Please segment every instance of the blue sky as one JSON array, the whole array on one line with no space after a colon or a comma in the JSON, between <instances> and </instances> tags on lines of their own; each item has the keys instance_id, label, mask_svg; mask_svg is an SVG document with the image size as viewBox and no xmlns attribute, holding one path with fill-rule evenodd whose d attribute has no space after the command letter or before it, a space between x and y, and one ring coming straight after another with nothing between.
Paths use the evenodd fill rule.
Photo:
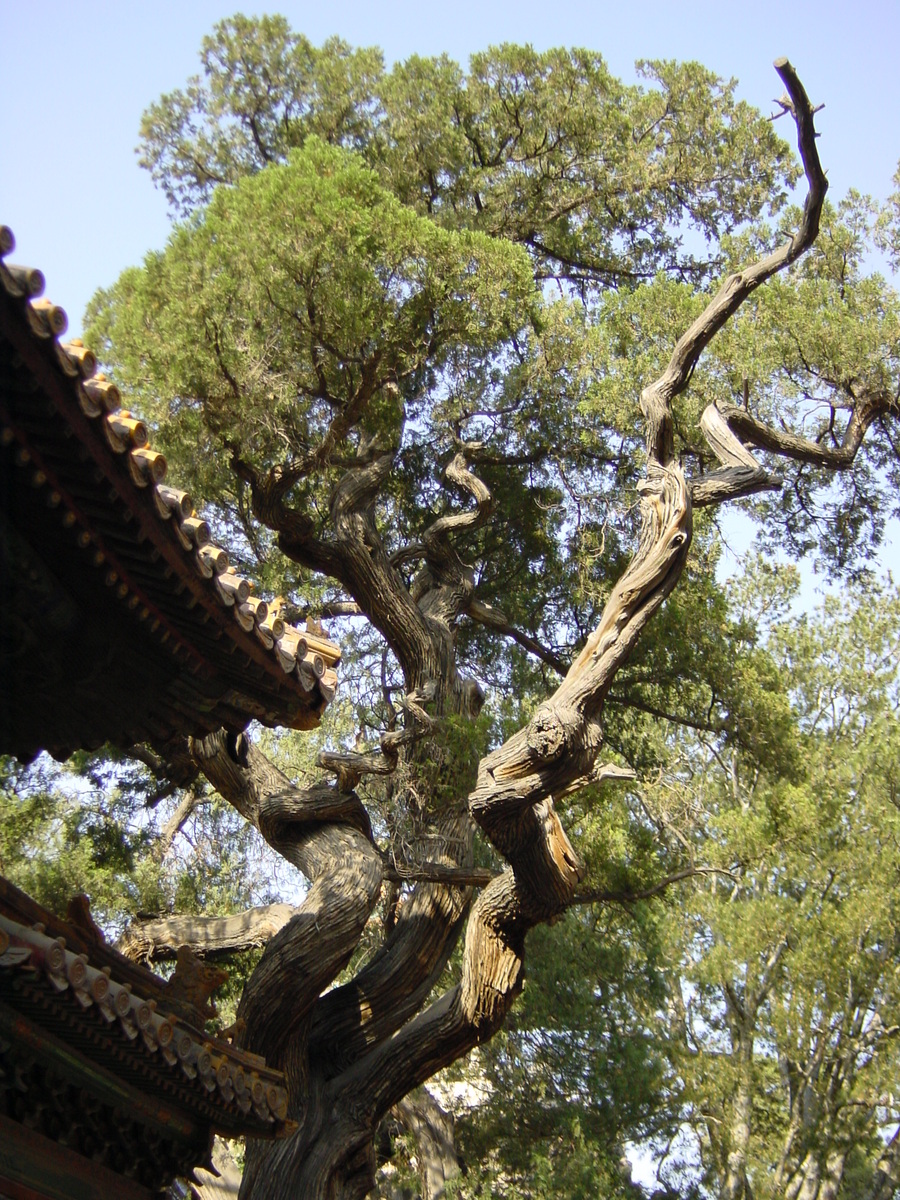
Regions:
<instances>
[{"instance_id":1,"label":"blue sky","mask_svg":"<svg viewBox=\"0 0 900 1200\"><path fill-rule=\"evenodd\" d=\"M15 260L40 267L47 277L47 295L68 310L71 334L79 332L84 305L96 287L111 283L122 269L164 243L168 229L167 207L134 155L142 110L164 92L179 87L197 70L200 42L216 21L235 12L237 6L217 0L80 0L0 1L0 112L3 116L3 158L0 167L0 220L13 228L18 242ZM389 62L414 53L447 53L464 63L471 52L501 41L530 42L538 48L577 44L601 51L615 72L630 79L636 58L693 58L740 83L740 94L768 112L781 89L770 63L782 53L792 59L813 100L827 104L819 118L821 155L836 196L853 186L881 197L887 195L900 153L900 76L896 61L900 35L900 2L867 0L858 3L730 4L558 0L554 3L460 0L446 6L410 1L340 0L328 4L274 3L244 11L280 11L315 43L336 32L354 45L381 45Z\"/></svg>"}]
</instances>

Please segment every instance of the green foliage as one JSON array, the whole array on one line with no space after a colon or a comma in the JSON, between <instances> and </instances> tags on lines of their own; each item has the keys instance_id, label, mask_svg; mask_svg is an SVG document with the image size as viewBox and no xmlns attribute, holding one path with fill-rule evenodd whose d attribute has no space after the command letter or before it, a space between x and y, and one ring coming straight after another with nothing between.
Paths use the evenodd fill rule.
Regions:
<instances>
[{"instance_id":1,"label":"green foliage","mask_svg":"<svg viewBox=\"0 0 900 1200\"><path fill-rule=\"evenodd\" d=\"M172 911L219 915L276 898L270 880L273 865L255 833L224 802L209 795L197 795L197 805L170 838L163 833L182 795L147 808L150 780L145 772L116 762L116 755L77 755L63 771L42 760L25 770L11 760L3 760L0 772L0 872L46 907L64 917L71 896L86 892L93 916L109 936L115 937L137 913L161 915Z\"/></svg>"},{"instance_id":2,"label":"green foliage","mask_svg":"<svg viewBox=\"0 0 900 1200\"><path fill-rule=\"evenodd\" d=\"M279 553L270 534L251 519L245 482L230 469L238 463L299 473L289 502L320 533L336 463L306 460L337 410L347 414L346 450L374 433L401 450L377 517L389 552L415 540L440 505L437 481L457 438L484 444L475 466L496 496L496 520L468 539L482 597L564 659L596 619L588 576L618 568L633 542L623 511L642 462L639 392L668 359L674 337L703 307L718 272L773 244L797 214L785 213L776 233L751 221L776 218L796 169L770 123L734 98L734 89L695 64L647 63L643 86L625 87L595 53L503 45L472 57L468 73L446 58L413 58L386 71L376 50L354 50L334 39L317 49L280 19L235 17L220 23L203 45L203 75L147 110L142 131L145 163L188 222L167 248L94 302L89 335L159 427L154 437L199 496L217 505L227 548L275 591L321 603L328 589ZM820 251L753 299L707 353L675 413L679 453L703 470L709 457L697 425L706 404L739 400L746 377L754 410L770 420L776 411L808 434L817 406L852 378L896 378L896 298L861 270L871 231L863 202L853 199L825 215ZM836 488L827 473L797 467L784 494L757 504L769 537L852 569L877 546L898 480L891 430L879 422L855 468ZM462 653L507 679L514 662L494 636L464 628ZM527 285L526 254L540 292Z\"/></svg>"},{"instance_id":3,"label":"green foliage","mask_svg":"<svg viewBox=\"0 0 900 1200\"><path fill-rule=\"evenodd\" d=\"M629 1168L622 1163L626 1140L644 1135L654 1128L660 1101L661 1068L645 1018L660 996L653 913L641 907L629 918L613 911L571 913L554 929L538 928L529 943L528 973L524 994L506 1028L481 1050L466 1076L483 1099L458 1122L459 1145L466 1170L464 1195L608 1197L633 1197ZM510 1097L515 1096L516 1118L510 1121Z\"/></svg>"},{"instance_id":4,"label":"green foliage","mask_svg":"<svg viewBox=\"0 0 900 1200\"><path fill-rule=\"evenodd\" d=\"M417 785L423 787L422 807L438 816L458 805L460 796L468 795L475 785L477 765L487 751L492 723L488 714L482 714L474 719L450 714L442 719L428 740L427 763L417 772Z\"/></svg>"},{"instance_id":5,"label":"green foliage","mask_svg":"<svg viewBox=\"0 0 900 1200\"><path fill-rule=\"evenodd\" d=\"M900 1019L900 928L893 893L900 868L897 799L897 647L900 636L900 597L895 588L870 586L843 598L828 597L815 617L772 620L766 648L786 674L803 767L786 777L777 760L761 769L739 752L710 754L712 743L684 745L676 786L693 795L695 853L720 872L716 885L706 881L669 911L666 926L674 968L666 1010L671 1068L681 1087L681 1118L694 1130L703 1173L714 1195L722 1188L740 1087L749 1087L753 1104L744 1169L755 1197L783 1196L786 1185L840 1160L850 1174L872 1170L879 1151L878 1129L896 1118L882 1103L898 1067L892 1030ZM760 598L783 591L783 584L760 569L745 590Z\"/></svg>"},{"instance_id":6,"label":"green foliage","mask_svg":"<svg viewBox=\"0 0 900 1200\"><path fill-rule=\"evenodd\" d=\"M534 292L526 258L511 247L474 234L447 232L400 205L356 158L312 138L290 160L218 193L201 219L176 230L165 253L149 256L143 270L127 272L113 290L96 302L90 336L114 356L120 376L141 395L150 416L161 423L161 444L191 471L190 483L215 500L224 491L229 452L260 468L308 454L322 436L337 406L355 406L365 436L380 435L388 445L399 442L404 415L399 393L415 393L455 344L477 352L526 321ZM304 498L313 506L323 484L317 479L314 493ZM163 409L155 396L169 398Z\"/></svg>"},{"instance_id":7,"label":"green foliage","mask_svg":"<svg viewBox=\"0 0 900 1200\"><path fill-rule=\"evenodd\" d=\"M528 46L502 45L473 56L467 73L446 57L409 59L386 73L378 50L354 50L336 38L317 49L279 17L234 17L220 22L202 47L203 74L149 108L142 122L142 160L182 217L207 203L216 184L230 183L285 159L310 136L361 154L401 202L452 227L473 227L527 245L544 272L586 284L644 280L663 268L703 274L709 263L684 251L680 229L691 225L713 243L720 234L779 206L795 170L771 123L734 97L734 88L695 63L649 62L642 69L649 86L627 87L610 74L601 56L583 49L536 52Z\"/></svg>"},{"instance_id":8,"label":"green foliage","mask_svg":"<svg viewBox=\"0 0 900 1200\"><path fill-rule=\"evenodd\" d=\"M370 125L365 116L373 83L383 72L380 50L354 51L338 38L331 38L318 50L305 38L292 33L284 17L247 18L239 14L216 25L214 35L204 39L201 55L206 82L193 77L186 90L166 94L146 111L140 128L145 150L141 161L163 188L173 207L185 216L220 183L233 183L268 163L281 161L311 133L332 144L354 145L367 142Z\"/></svg>"},{"instance_id":9,"label":"green foliage","mask_svg":"<svg viewBox=\"0 0 900 1200\"><path fill-rule=\"evenodd\" d=\"M121 926L122 913L156 905L159 895L157 884L144 859L150 840L135 819L136 810L130 796L114 789L100 791L74 778L57 778L52 770L23 771L11 759L0 762L0 873L54 912L64 915L70 897L79 892L88 892L96 919L102 924Z\"/></svg>"},{"instance_id":10,"label":"green foliage","mask_svg":"<svg viewBox=\"0 0 900 1200\"><path fill-rule=\"evenodd\" d=\"M883 212L879 217L877 233L879 247L889 254L891 263L895 270L900 266L900 167L893 179L899 190L890 197L888 204Z\"/></svg>"},{"instance_id":11,"label":"green foliage","mask_svg":"<svg viewBox=\"0 0 900 1200\"><path fill-rule=\"evenodd\" d=\"M589 869L583 888L626 901L569 914L560 925L536 931L530 940L526 991L505 1030L461 1073L481 1099L459 1120L459 1142L468 1171L464 1194L533 1195L634 1195L617 1159L627 1143L656 1146L661 1183L680 1195L721 1195L737 1090L746 1082L752 1096L751 1136L745 1169L755 1196L777 1200L787 1177L839 1153L845 1163L842 1196L858 1195L881 1153L879 1129L893 1118L878 1100L891 1092L898 1065L893 1031L900 1022L898 913L891 899L898 876L900 757L896 731L900 597L895 588L872 586L825 600L817 614L794 618L797 572L757 559L734 588L732 606L711 605L742 702L729 721L694 731L624 710L636 743L653 746L652 770L631 789L586 790L560 807ZM653 900L634 900L680 866L703 870L696 884L680 883ZM733 1003L750 1015L751 1058L742 1061L743 1034ZM692 1151L683 1162L674 1151L686 1129L692 1131ZM796 1105L803 1071L810 1079L799 1118ZM516 1096L517 1125L509 1127L509 1096Z\"/></svg>"}]
</instances>

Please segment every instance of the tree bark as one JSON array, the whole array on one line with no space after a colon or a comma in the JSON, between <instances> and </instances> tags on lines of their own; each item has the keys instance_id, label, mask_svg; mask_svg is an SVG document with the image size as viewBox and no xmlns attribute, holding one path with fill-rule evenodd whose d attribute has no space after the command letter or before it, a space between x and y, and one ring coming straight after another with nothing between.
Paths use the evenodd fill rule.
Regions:
<instances>
[{"instance_id":1,"label":"tree bark","mask_svg":"<svg viewBox=\"0 0 900 1200\"><path fill-rule=\"evenodd\" d=\"M392 1111L414 1138L419 1172L422 1183L422 1200L449 1200L451 1184L460 1174L459 1160L456 1149L453 1119L438 1103L427 1089L422 1088L400 1100Z\"/></svg>"},{"instance_id":2,"label":"tree bark","mask_svg":"<svg viewBox=\"0 0 900 1200\"><path fill-rule=\"evenodd\" d=\"M198 956L209 957L263 946L300 911L289 904L272 904L225 917L210 917L183 915L134 921L118 940L116 948L134 962L151 962L175 958L179 947L185 944Z\"/></svg>"}]
</instances>

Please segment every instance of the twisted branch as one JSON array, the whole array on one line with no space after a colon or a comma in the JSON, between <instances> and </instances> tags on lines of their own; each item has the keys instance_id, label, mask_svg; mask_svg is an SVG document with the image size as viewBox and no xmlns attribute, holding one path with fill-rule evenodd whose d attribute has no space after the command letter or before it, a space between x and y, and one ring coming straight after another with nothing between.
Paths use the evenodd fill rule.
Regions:
<instances>
[{"instance_id":1,"label":"twisted branch","mask_svg":"<svg viewBox=\"0 0 900 1200\"><path fill-rule=\"evenodd\" d=\"M734 433L756 446L792 460L827 469L845 470L850 468L870 426L880 416L889 414L900 415L900 403L888 392L876 394L866 394L855 401L849 420L838 445L830 446L804 438L785 430L773 429L741 407L731 406L720 410L723 419Z\"/></svg>"},{"instance_id":2,"label":"twisted branch","mask_svg":"<svg viewBox=\"0 0 900 1200\"><path fill-rule=\"evenodd\" d=\"M348 798L322 787L304 791L295 787L242 735L236 739L221 731L191 744L195 757L212 785L254 826L277 852L303 872L311 883L308 894L292 919L270 938L262 958L243 993L238 1012L254 1042L250 1048L277 1064L290 1044L305 1046L304 1025L321 991L349 961L380 892L382 875L381 858L365 833L350 823L337 824L336 817L347 812Z\"/></svg>"},{"instance_id":3,"label":"twisted branch","mask_svg":"<svg viewBox=\"0 0 900 1200\"><path fill-rule=\"evenodd\" d=\"M422 535L422 543L427 557L442 561L446 556L449 536L461 530L478 528L486 523L493 510L493 501L490 491L481 479L469 469L466 448L455 455L444 472L445 479L473 498L477 508L443 516L435 520Z\"/></svg>"}]
</instances>

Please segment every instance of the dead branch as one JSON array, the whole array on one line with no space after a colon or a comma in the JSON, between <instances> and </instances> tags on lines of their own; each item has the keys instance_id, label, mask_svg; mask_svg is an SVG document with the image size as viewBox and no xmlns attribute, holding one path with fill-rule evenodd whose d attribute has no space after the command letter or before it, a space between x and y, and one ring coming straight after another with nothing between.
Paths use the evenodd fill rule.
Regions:
<instances>
[{"instance_id":1,"label":"dead branch","mask_svg":"<svg viewBox=\"0 0 900 1200\"><path fill-rule=\"evenodd\" d=\"M426 860L420 863L398 863L390 854L384 854L384 879L394 883L414 882L426 882L441 883L458 887L482 887L490 882L501 873L488 868L456 867Z\"/></svg>"},{"instance_id":2,"label":"dead branch","mask_svg":"<svg viewBox=\"0 0 900 1200\"><path fill-rule=\"evenodd\" d=\"M123 932L115 947L132 961L146 963L176 958L180 945L188 945L195 955L206 958L262 947L300 911L296 907L286 904L272 904L225 917L207 917L184 914L135 921Z\"/></svg>"},{"instance_id":3,"label":"dead branch","mask_svg":"<svg viewBox=\"0 0 900 1200\"><path fill-rule=\"evenodd\" d=\"M866 393L854 401L853 408L839 445L830 446L809 440L787 431L772 428L742 408L733 406L720 410L722 418L735 433L754 445L788 459L827 469L846 470L850 468L870 426L880 416L889 414L900 415L900 405L890 393L884 392L877 394Z\"/></svg>"},{"instance_id":4,"label":"dead branch","mask_svg":"<svg viewBox=\"0 0 900 1200\"><path fill-rule=\"evenodd\" d=\"M663 375L641 393L641 407L648 423L648 454L663 466L670 462L674 453L674 438L670 407L672 400L686 388L704 349L753 291L768 279L794 262L813 244L818 232L820 215L828 184L819 160L815 142L814 111L792 66L786 58L779 58L774 65L787 90L787 103L797 125L799 147L808 184L808 191L799 228L785 245L753 264L727 277L714 298L679 340Z\"/></svg>"},{"instance_id":5,"label":"dead branch","mask_svg":"<svg viewBox=\"0 0 900 1200\"><path fill-rule=\"evenodd\" d=\"M156 857L161 861L166 856L179 832L190 817L205 799L192 789L185 793L166 823L153 850Z\"/></svg>"},{"instance_id":6,"label":"dead branch","mask_svg":"<svg viewBox=\"0 0 900 1200\"><path fill-rule=\"evenodd\" d=\"M567 665L561 658L529 635L511 625L503 613L494 607L473 597L468 604L467 615L473 620L510 638L551 667L561 675L566 673Z\"/></svg>"}]
</instances>

